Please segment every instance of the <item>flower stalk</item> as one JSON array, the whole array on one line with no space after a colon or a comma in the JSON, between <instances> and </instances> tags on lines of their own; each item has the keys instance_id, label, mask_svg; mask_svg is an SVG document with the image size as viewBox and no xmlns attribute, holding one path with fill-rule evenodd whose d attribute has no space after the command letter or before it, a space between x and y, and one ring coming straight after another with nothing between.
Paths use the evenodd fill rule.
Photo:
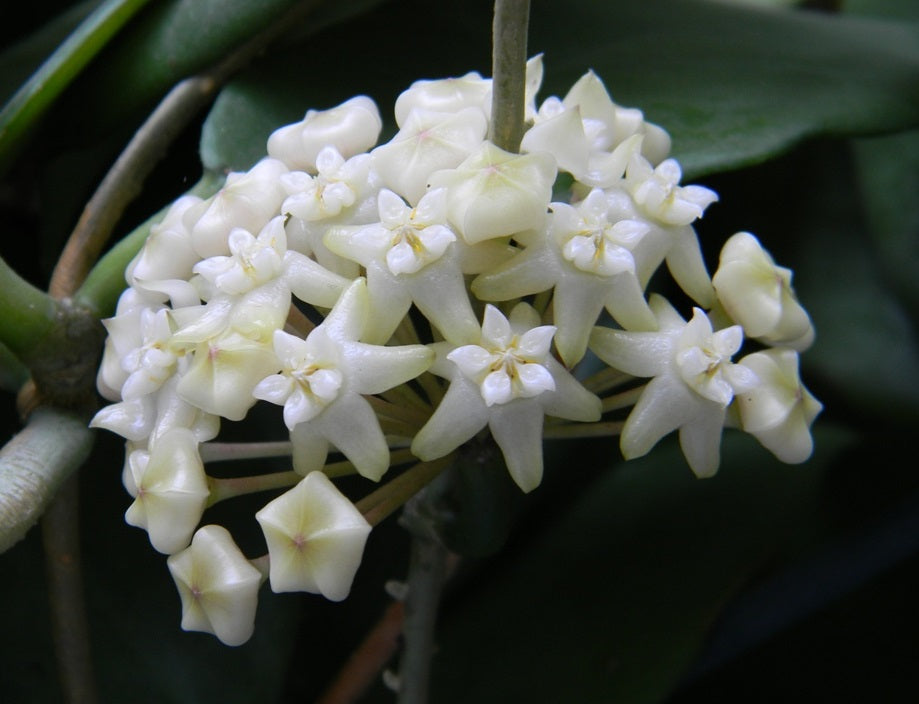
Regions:
<instances>
[{"instance_id":1,"label":"flower stalk","mask_svg":"<svg viewBox=\"0 0 919 704\"><path fill-rule=\"evenodd\" d=\"M523 134L526 82L527 40L529 17L529 0L496 0L493 24L493 79L491 141L506 151L518 153Z\"/></svg>"},{"instance_id":2,"label":"flower stalk","mask_svg":"<svg viewBox=\"0 0 919 704\"><path fill-rule=\"evenodd\" d=\"M199 450L202 461L206 463L233 460L240 460L279 457L289 457L292 453L291 443L287 441L238 443L216 442L207 442L200 446Z\"/></svg>"},{"instance_id":3,"label":"flower stalk","mask_svg":"<svg viewBox=\"0 0 919 704\"><path fill-rule=\"evenodd\" d=\"M642 385L621 392L602 399L602 412L605 413L634 406L637 401L640 397L646 386Z\"/></svg>"},{"instance_id":4,"label":"flower stalk","mask_svg":"<svg viewBox=\"0 0 919 704\"><path fill-rule=\"evenodd\" d=\"M543 433L543 438L559 440L598 437L612 437L620 435L623 425L622 421L607 421L609 422L586 423L563 423L547 425Z\"/></svg>"},{"instance_id":5,"label":"flower stalk","mask_svg":"<svg viewBox=\"0 0 919 704\"><path fill-rule=\"evenodd\" d=\"M224 500L248 494L295 486L303 477L292 470L273 473L234 478L209 478L210 495L206 505L211 506Z\"/></svg>"},{"instance_id":6,"label":"flower stalk","mask_svg":"<svg viewBox=\"0 0 919 704\"><path fill-rule=\"evenodd\" d=\"M418 463L364 498L354 504L372 526L377 525L394 512L403 506L448 467L453 461L453 454L435 461Z\"/></svg>"}]
</instances>

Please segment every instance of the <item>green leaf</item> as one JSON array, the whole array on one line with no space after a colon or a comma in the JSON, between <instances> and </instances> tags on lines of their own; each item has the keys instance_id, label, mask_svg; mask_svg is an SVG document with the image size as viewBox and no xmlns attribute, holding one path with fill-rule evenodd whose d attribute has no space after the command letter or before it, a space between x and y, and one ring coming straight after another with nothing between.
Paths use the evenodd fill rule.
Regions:
<instances>
[{"instance_id":1,"label":"green leaf","mask_svg":"<svg viewBox=\"0 0 919 704\"><path fill-rule=\"evenodd\" d=\"M839 149L822 148L811 151L809 160L796 162L804 179L774 185L776 200L784 189L788 195L785 205L796 216L786 225L786 234L795 238L795 288L814 321L817 334L814 346L802 355L803 377L824 387L832 396L820 399L826 404L843 405L873 422L892 423L901 427L913 427L919 416L919 337L910 316L898 298L865 229L851 167ZM915 247L892 230L885 247L887 260L899 258L898 269L903 277L916 276ZM898 210L883 214L888 221L898 220ZM883 195L883 208L897 204ZM907 217L912 208L904 206Z\"/></svg>"},{"instance_id":2,"label":"green leaf","mask_svg":"<svg viewBox=\"0 0 919 704\"><path fill-rule=\"evenodd\" d=\"M818 437L816 457L806 466L791 467L779 464L749 437L729 432L724 438L722 471L710 480L695 480L672 438L658 446L650 456L602 472L555 521L542 513L518 531L523 539L518 552L502 555L500 563L489 563L461 599L457 598L444 615L434 667L432 701L445 702L569 701L574 702L656 702L673 689L694 658L725 601L759 569L794 543L796 532L811 519L826 471L851 441L846 433L829 428Z\"/></svg>"},{"instance_id":3,"label":"green leaf","mask_svg":"<svg viewBox=\"0 0 919 704\"><path fill-rule=\"evenodd\" d=\"M244 171L266 154L266 143L270 133L279 127L302 119L308 109L329 109L357 94L368 95L377 101L384 123L384 136L396 132L391 109L398 94L417 78L457 75L482 66L470 64L489 56L491 5L471 3L460 12L442 3L421 6L413 1L385 4L348 22L326 29L308 41L268 55L228 84L219 95L203 126L201 145L202 162L208 169ZM391 51L388 45L377 40L381 25L400 27L400 34L412 37L412 51ZM424 56L423 76L419 75L419 56ZM447 43L441 41L446 35L454 40Z\"/></svg>"},{"instance_id":4,"label":"green leaf","mask_svg":"<svg viewBox=\"0 0 919 704\"><path fill-rule=\"evenodd\" d=\"M78 85L69 99L84 100L92 107L83 118L84 128L91 128L93 123L99 121L106 125L150 103L181 79L215 63L255 33L266 27L283 12L295 4L296 0L267 0L257 3L240 0L171 0L155 4L105 53L95 70Z\"/></svg>"},{"instance_id":5,"label":"green leaf","mask_svg":"<svg viewBox=\"0 0 919 704\"><path fill-rule=\"evenodd\" d=\"M100 3L99 0L85 0L73 5L27 35L19 38L0 53L0 100L6 103L12 96L58 47Z\"/></svg>"},{"instance_id":6,"label":"green leaf","mask_svg":"<svg viewBox=\"0 0 919 704\"><path fill-rule=\"evenodd\" d=\"M618 104L641 108L648 118L669 130L687 178L761 162L814 135L864 134L919 125L919 31L914 24L696 0L651 0L640 3L577 3L563 8L551 3L534 3L531 13L530 53L545 52L546 76L542 95L563 94L588 68L597 71ZM440 4L391 3L285 53L272 55L227 87L207 119L202 148L206 165L246 169L263 153L270 130L301 118L308 108L326 109L355 94L369 94L377 100L384 119L390 119L393 99L415 79L454 76L473 70L490 73L489 38L491 3ZM393 51L391 43L379 41L379 26L399 27L399 36L412 37L407 50ZM303 70L322 65L322 71Z\"/></svg>"},{"instance_id":7,"label":"green leaf","mask_svg":"<svg viewBox=\"0 0 919 704\"><path fill-rule=\"evenodd\" d=\"M25 137L74 78L125 24L146 4L149 0L108 0L91 13L30 78L0 111L0 173L6 168L22 144Z\"/></svg>"},{"instance_id":8,"label":"green leaf","mask_svg":"<svg viewBox=\"0 0 919 704\"><path fill-rule=\"evenodd\" d=\"M579 3L563 13L549 8L534 17L532 48L546 51L546 76L550 89L561 91L589 67L597 70L617 103L642 108L647 118L665 127L673 136L675 154L690 177L757 163L785 150L804 139L820 134L860 134L916 126L919 114L919 29L914 25L827 14L700 1L653 0L648 2L615 4L595 2Z\"/></svg>"},{"instance_id":9,"label":"green leaf","mask_svg":"<svg viewBox=\"0 0 919 704\"><path fill-rule=\"evenodd\" d=\"M919 5L908 0L845 0L842 7L846 13L900 19L915 22L919 21Z\"/></svg>"},{"instance_id":10,"label":"green leaf","mask_svg":"<svg viewBox=\"0 0 919 704\"><path fill-rule=\"evenodd\" d=\"M855 141L854 146L856 173L864 205L866 224L881 262L882 271L890 287L898 293L915 320L919 320L919 202L915 196L919 191L919 132L914 131L891 136Z\"/></svg>"},{"instance_id":11,"label":"green leaf","mask_svg":"<svg viewBox=\"0 0 919 704\"><path fill-rule=\"evenodd\" d=\"M127 119L136 119L139 111L149 109L153 103L179 80L212 67L255 35L283 19L288 12L307 11L301 26L284 27L297 36L308 37L320 29L362 11L372 0L362 0L344 5L323 0L264 0L258 3L247 0L168 0L153 5L129 31L124 33L100 59L94 70L69 93L70 107L78 102L82 109L68 116L68 126L78 133L97 137ZM284 36L272 43L276 47L284 47Z\"/></svg>"}]
</instances>

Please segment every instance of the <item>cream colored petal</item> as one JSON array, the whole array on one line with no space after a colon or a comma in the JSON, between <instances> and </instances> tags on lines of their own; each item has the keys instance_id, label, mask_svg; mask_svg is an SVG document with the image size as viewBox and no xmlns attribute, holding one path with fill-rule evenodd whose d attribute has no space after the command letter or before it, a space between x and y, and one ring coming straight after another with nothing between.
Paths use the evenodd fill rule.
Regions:
<instances>
[{"instance_id":1,"label":"cream colored petal","mask_svg":"<svg viewBox=\"0 0 919 704\"><path fill-rule=\"evenodd\" d=\"M338 601L347 596L360 563L365 543L371 527L355 507L322 472L310 472L301 482L261 509L256 515L265 535L269 550L271 587L274 592L303 591L323 594L327 598Z\"/></svg>"}]
</instances>

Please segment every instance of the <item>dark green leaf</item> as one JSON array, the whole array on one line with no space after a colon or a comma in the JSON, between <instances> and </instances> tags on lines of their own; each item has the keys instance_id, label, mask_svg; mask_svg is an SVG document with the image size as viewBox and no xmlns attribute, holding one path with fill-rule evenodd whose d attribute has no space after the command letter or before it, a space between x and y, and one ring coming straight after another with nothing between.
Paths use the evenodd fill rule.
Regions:
<instances>
[{"instance_id":1,"label":"dark green leaf","mask_svg":"<svg viewBox=\"0 0 919 704\"><path fill-rule=\"evenodd\" d=\"M284 27L301 36L308 36L320 29L362 11L372 0L367 0L346 4L326 2L322 0L266 0L259 2L244 0L168 0L151 7L139 18L139 22L123 35L99 60L91 73L72 90L68 100L79 102L81 110L67 116L71 128L95 137L126 119L135 119L139 110L147 109L174 84L183 78L211 67L261 31L280 21L288 13L303 7L308 11L300 26ZM283 38L278 38L273 45L283 46Z\"/></svg>"},{"instance_id":2,"label":"dark green leaf","mask_svg":"<svg viewBox=\"0 0 919 704\"><path fill-rule=\"evenodd\" d=\"M728 433L724 439L722 471L711 480L695 480L673 441L666 441L646 458L618 466L586 486L575 504L556 521L534 520L518 552L502 556L501 563L488 566L481 577L446 613L434 666L434 702L656 702L672 689L689 665L726 600L759 569L795 541L794 534L811 520L823 477L848 440L846 434L830 429L818 438L816 457L808 465L793 467L779 464L749 437Z\"/></svg>"},{"instance_id":3,"label":"dark green leaf","mask_svg":"<svg viewBox=\"0 0 919 704\"><path fill-rule=\"evenodd\" d=\"M532 10L530 53L545 52L546 74L543 95L561 94L590 67L602 77L616 102L645 110L646 116L672 132L675 152L689 177L763 161L808 137L820 134L864 134L919 125L919 32L914 25L843 16L691 0L653 0L648 2L619 4L588 2L562 7L555 3L535 3ZM395 96L415 79L444 77L477 70L487 75L490 69L488 37L491 3L477 2L457 7L408 2L384 5L375 12L281 56L273 56L224 91L209 119L204 139L205 164L247 168L265 150L264 141L273 128L301 118L308 108L325 109L359 92L373 95L387 119ZM405 43L379 41L379 26L399 27L399 37L412 37Z\"/></svg>"},{"instance_id":4,"label":"dark green leaf","mask_svg":"<svg viewBox=\"0 0 919 704\"><path fill-rule=\"evenodd\" d=\"M908 132L891 136L857 141L854 145L855 160L868 228L881 261L881 269L889 286L899 294L915 320L919 320L919 198L919 132Z\"/></svg>"},{"instance_id":5,"label":"dark green leaf","mask_svg":"<svg viewBox=\"0 0 919 704\"><path fill-rule=\"evenodd\" d=\"M0 99L5 104L13 94L29 77L55 50L66 38L99 4L99 0L86 0L75 4L26 36L19 31L15 40L10 46L4 48L0 58Z\"/></svg>"},{"instance_id":6,"label":"dark green leaf","mask_svg":"<svg viewBox=\"0 0 919 704\"><path fill-rule=\"evenodd\" d=\"M639 3L582 2L563 12L548 7L534 18L532 46L546 52L548 86L560 92L588 67L597 71L618 103L643 109L647 117L672 132L675 154L691 176L759 162L815 134L847 134L899 129L918 123L919 114L919 33L916 26L826 14L700 1L655 0Z\"/></svg>"},{"instance_id":7,"label":"dark green leaf","mask_svg":"<svg viewBox=\"0 0 919 704\"><path fill-rule=\"evenodd\" d=\"M805 181L815 187L806 190L802 183L788 183L788 212L796 215L787 225L787 233L795 237L795 285L803 303L814 319L817 335L815 345L802 356L805 377L832 391L833 397L821 399L826 403L840 404L873 421L913 426L919 416L919 341L913 321L898 299L864 227L863 216L849 164L838 151L823 149L813 153L813 161L799 163L808 169ZM898 258L897 270L902 278L916 275L915 249L896 230L885 234L889 240L881 245L888 261ZM909 227L910 207L903 204L905 220L900 220L897 210L882 213L886 221L897 227ZM897 204L884 195L882 209Z\"/></svg>"},{"instance_id":8,"label":"dark green leaf","mask_svg":"<svg viewBox=\"0 0 919 704\"><path fill-rule=\"evenodd\" d=\"M457 9L446 4L423 5L413 1L385 4L351 22L327 29L307 43L269 55L223 89L205 123L201 143L202 161L207 168L245 170L266 153L266 139L275 128L302 119L308 109L328 109L357 94L368 95L376 100L385 124L384 135L394 133L392 106L398 94L417 78L458 75L474 69L487 73L490 48L490 5L479 1ZM403 50L401 45L378 41L379 27L390 26L399 27L400 36L411 37L410 50Z\"/></svg>"},{"instance_id":9,"label":"dark green leaf","mask_svg":"<svg viewBox=\"0 0 919 704\"><path fill-rule=\"evenodd\" d=\"M846 0L842 3L845 13L905 20L915 22L919 21L919 4L906 0Z\"/></svg>"},{"instance_id":10,"label":"dark green leaf","mask_svg":"<svg viewBox=\"0 0 919 704\"><path fill-rule=\"evenodd\" d=\"M0 171L8 165L21 147L26 136L62 92L92 59L149 0L107 0L89 15L13 96L0 112Z\"/></svg>"}]
</instances>

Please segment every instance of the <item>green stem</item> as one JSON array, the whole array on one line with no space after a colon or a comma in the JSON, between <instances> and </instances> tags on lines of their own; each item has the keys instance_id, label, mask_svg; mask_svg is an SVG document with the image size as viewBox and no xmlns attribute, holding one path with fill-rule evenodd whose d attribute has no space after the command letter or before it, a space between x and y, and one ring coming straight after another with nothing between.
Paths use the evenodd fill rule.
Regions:
<instances>
[{"instance_id":1,"label":"green stem","mask_svg":"<svg viewBox=\"0 0 919 704\"><path fill-rule=\"evenodd\" d=\"M212 99L219 85L209 74L185 79L172 88L138 130L108 172L85 207L77 224L61 254L54 271L50 292L55 297L72 295L84 281L126 208L140 194L145 179L165 153L168 147L181 133L194 116Z\"/></svg>"},{"instance_id":2,"label":"green stem","mask_svg":"<svg viewBox=\"0 0 919 704\"><path fill-rule=\"evenodd\" d=\"M437 460L417 464L359 501L355 505L371 525L377 525L402 506L413 496L426 486L453 462L453 454Z\"/></svg>"},{"instance_id":3,"label":"green stem","mask_svg":"<svg viewBox=\"0 0 919 704\"><path fill-rule=\"evenodd\" d=\"M392 403L400 405L410 406L427 417L432 411L431 405L407 383L405 383L381 393L379 396Z\"/></svg>"},{"instance_id":4,"label":"green stem","mask_svg":"<svg viewBox=\"0 0 919 704\"><path fill-rule=\"evenodd\" d=\"M546 439L571 439L597 437L614 436L620 435L624 423L620 421L607 421L609 422L586 423L567 423L555 425L547 425L542 436Z\"/></svg>"},{"instance_id":5,"label":"green stem","mask_svg":"<svg viewBox=\"0 0 919 704\"><path fill-rule=\"evenodd\" d=\"M399 421L416 430L425 424L430 417L431 409L429 408L425 411L411 405L395 403L373 396L367 396L365 397L378 416L382 416L390 419ZM398 396L392 397L398 400Z\"/></svg>"},{"instance_id":6,"label":"green stem","mask_svg":"<svg viewBox=\"0 0 919 704\"><path fill-rule=\"evenodd\" d=\"M495 0L493 27L493 84L491 130L491 141L497 146L509 152L518 152L524 129L527 49L527 36L529 17L529 0Z\"/></svg>"},{"instance_id":7,"label":"green stem","mask_svg":"<svg viewBox=\"0 0 919 704\"><path fill-rule=\"evenodd\" d=\"M429 400L429 407L436 407L442 400L445 394L445 391L440 379L430 372L424 372L416 379Z\"/></svg>"},{"instance_id":8,"label":"green stem","mask_svg":"<svg viewBox=\"0 0 919 704\"><path fill-rule=\"evenodd\" d=\"M278 441L274 442L262 442L240 443L208 442L201 445L199 449L200 457L204 463L213 462L292 456L292 447L290 441Z\"/></svg>"},{"instance_id":9,"label":"green stem","mask_svg":"<svg viewBox=\"0 0 919 704\"><path fill-rule=\"evenodd\" d=\"M4 551L20 540L45 511L64 481L87 457L91 448L93 435L82 418L68 412L42 407L33 413L24 429L10 440L0 451L0 552Z\"/></svg>"},{"instance_id":10,"label":"green stem","mask_svg":"<svg viewBox=\"0 0 919 704\"><path fill-rule=\"evenodd\" d=\"M602 412L605 413L634 406L645 389L647 385L643 384L638 386L602 399Z\"/></svg>"},{"instance_id":11,"label":"green stem","mask_svg":"<svg viewBox=\"0 0 919 704\"><path fill-rule=\"evenodd\" d=\"M224 500L244 495L294 486L304 477L293 471L285 471L267 474L233 478L209 478L210 494L207 505L211 506Z\"/></svg>"},{"instance_id":12,"label":"green stem","mask_svg":"<svg viewBox=\"0 0 919 704\"><path fill-rule=\"evenodd\" d=\"M59 304L46 293L28 283L13 270L4 260L0 257L0 290L3 294L0 298L0 340L14 355L27 364L32 360L41 340L45 339L58 324Z\"/></svg>"},{"instance_id":13,"label":"green stem","mask_svg":"<svg viewBox=\"0 0 919 704\"><path fill-rule=\"evenodd\" d=\"M382 431L387 438L388 443L391 447L409 445L411 440L417 432L419 426L392 419L378 416L378 420Z\"/></svg>"},{"instance_id":14,"label":"green stem","mask_svg":"<svg viewBox=\"0 0 919 704\"><path fill-rule=\"evenodd\" d=\"M532 303L533 308L540 314L541 318L545 315L551 301L552 291L551 290L538 293Z\"/></svg>"},{"instance_id":15,"label":"green stem","mask_svg":"<svg viewBox=\"0 0 919 704\"><path fill-rule=\"evenodd\" d=\"M13 96L0 112L0 173L4 172L26 141L27 133L39 120L61 93L108 42L149 0L108 0L95 9L56 50Z\"/></svg>"},{"instance_id":16,"label":"green stem","mask_svg":"<svg viewBox=\"0 0 919 704\"><path fill-rule=\"evenodd\" d=\"M330 478L335 478L357 474L357 470L350 461L345 460L326 464L321 471ZM389 466L394 467L404 465L418 460L408 448L391 451L390 456Z\"/></svg>"},{"instance_id":17,"label":"green stem","mask_svg":"<svg viewBox=\"0 0 919 704\"><path fill-rule=\"evenodd\" d=\"M303 479L303 475L293 471L276 472L242 477L222 478L209 477L210 494L208 507L221 501L239 496L293 486ZM205 462L267 457L290 456L290 442L276 442L272 443L208 443L201 446L201 456ZM321 470L330 478L353 475L358 472L350 461L342 461L328 464ZM416 459L408 449L393 451L390 456L390 467L406 464Z\"/></svg>"},{"instance_id":18,"label":"green stem","mask_svg":"<svg viewBox=\"0 0 919 704\"><path fill-rule=\"evenodd\" d=\"M600 394L607 390L623 385L635 378L617 369L610 367L605 367L582 381L582 385L588 390L596 394Z\"/></svg>"}]
</instances>

